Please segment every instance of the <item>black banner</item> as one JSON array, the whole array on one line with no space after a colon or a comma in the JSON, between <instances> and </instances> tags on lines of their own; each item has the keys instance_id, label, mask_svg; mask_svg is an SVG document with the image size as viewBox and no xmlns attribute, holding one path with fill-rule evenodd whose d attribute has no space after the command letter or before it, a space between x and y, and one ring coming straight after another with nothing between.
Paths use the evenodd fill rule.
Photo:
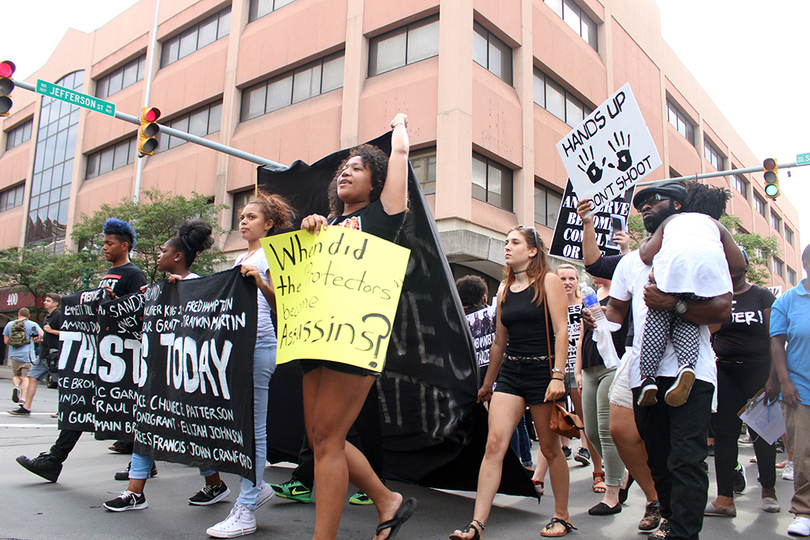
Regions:
<instances>
[{"instance_id":1,"label":"black banner","mask_svg":"<svg viewBox=\"0 0 810 540\"><path fill-rule=\"evenodd\" d=\"M104 292L101 288L64 295L61 301L63 320L60 333L61 349L58 367L59 375L59 429L91 432L95 430L94 400L95 392L95 380L97 369L97 336L101 332L97 314Z\"/></svg>"},{"instance_id":2,"label":"black banner","mask_svg":"<svg viewBox=\"0 0 810 540\"><path fill-rule=\"evenodd\" d=\"M98 307L98 321L100 328L98 335L98 362L94 402L96 439L111 439L132 441L135 427L134 407L137 399L137 382L147 374L142 368L141 355L141 333L143 320L144 294L134 293L114 300L102 302Z\"/></svg>"},{"instance_id":3,"label":"black banner","mask_svg":"<svg viewBox=\"0 0 810 540\"><path fill-rule=\"evenodd\" d=\"M576 211L579 199L573 190L572 182L568 180L560 208L552 242L548 254L582 261L582 221ZM627 219L630 212L632 199L635 187L632 187L608 204L603 211L595 213L593 217L598 246L603 255L614 255L620 253L620 247L612 242L613 235L618 231L627 232Z\"/></svg>"},{"instance_id":4,"label":"black banner","mask_svg":"<svg viewBox=\"0 0 810 540\"><path fill-rule=\"evenodd\" d=\"M145 294L142 352L147 376L141 375L139 396L136 409L135 451L165 461L175 462L237 474L255 481L255 447L253 423L253 356L257 330L257 289L253 280L244 278L236 268L199 279L185 280L172 284L165 281L149 286Z\"/></svg>"}]
</instances>

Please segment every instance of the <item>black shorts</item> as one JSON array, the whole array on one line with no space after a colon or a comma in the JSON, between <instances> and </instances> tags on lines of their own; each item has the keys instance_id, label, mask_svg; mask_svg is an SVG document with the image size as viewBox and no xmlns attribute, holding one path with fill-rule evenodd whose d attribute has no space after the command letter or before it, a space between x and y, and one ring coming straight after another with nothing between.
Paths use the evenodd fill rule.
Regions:
<instances>
[{"instance_id":1,"label":"black shorts","mask_svg":"<svg viewBox=\"0 0 810 540\"><path fill-rule=\"evenodd\" d=\"M303 373L305 374L318 368L323 367L331 370L349 374L365 376L373 376L378 378L382 375L380 373L355 366L338 362L324 360L308 359L303 359L299 361Z\"/></svg>"},{"instance_id":2,"label":"black shorts","mask_svg":"<svg viewBox=\"0 0 810 540\"><path fill-rule=\"evenodd\" d=\"M545 403L546 392L551 379L550 366L548 360L528 363L520 363L504 358L495 386L494 392L501 392L522 397L528 406Z\"/></svg>"}]
</instances>

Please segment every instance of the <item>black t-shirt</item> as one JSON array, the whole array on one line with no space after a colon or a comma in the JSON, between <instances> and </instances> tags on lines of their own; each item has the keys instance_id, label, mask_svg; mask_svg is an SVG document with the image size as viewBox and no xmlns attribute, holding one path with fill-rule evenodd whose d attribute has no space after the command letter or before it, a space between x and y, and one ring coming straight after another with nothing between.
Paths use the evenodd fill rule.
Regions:
<instances>
[{"instance_id":1,"label":"black t-shirt","mask_svg":"<svg viewBox=\"0 0 810 540\"><path fill-rule=\"evenodd\" d=\"M725 324L713 335L713 347L718 359L723 360L743 361L753 363L764 363L770 361L770 343L769 328L765 325L764 310L770 309L775 300L775 296L767 289L753 284L747 291L733 296L731 320Z\"/></svg>"},{"instance_id":2,"label":"black t-shirt","mask_svg":"<svg viewBox=\"0 0 810 540\"><path fill-rule=\"evenodd\" d=\"M582 350L582 369L603 365L604 362L592 337L593 330L587 327L583 323L581 336ZM631 318L632 310L628 309L626 316L620 329L612 333L612 340L618 356L620 359L625 351L627 334L631 324ZM609 300L608 296L599 302L602 306L606 306Z\"/></svg>"},{"instance_id":3,"label":"black t-shirt","mask_svg":"<svg viewBox=\"0 0 810 540\"><path fill-rule=\"evenodd\" d=\"M595 277L612 280L613 274L624 254L619 254L617 255L611 255L601 256L595 263L585 266L585 271Z\"/></svg>"},{"instance_id":4,"label":"black t-shirt","mask_svg":"<svg viewBox=\"0 0 810 540\"><path fill-rule=\"evenodd\" d=\"M365 207L351 214L339 216L333 220L330 224L362 231L373 235L388 241L394 242L404 221L405 211L392 215L387 214L384 209L380 200L376 200Z\"/></svg>"},{"instance_id":5,"label":"black t-shirt","mask_svg":"<svg viewBox=\"0 0 810 540\"><path fill-rule=\"evenodd\" d=\"M135 265L131 261L121 266L110 268L107 272L101 279L99 283L99 287L110 286L116 297L121 297L134 292L138 292L141 286L146 285L147 281L143 272Z\"/></svg>"},{"instance_id":6,"label":"black t-shirt","mask_svg":"<svg viewBox=\"0 0 810 540\"><path fill-rule=\"evenodd\" d=\"M40 349L40 356L45 359L51 349L60 349L60 343L59 336L43 331L42 347ZM62 321L61 310L59 309L54 309L51 313L46 315L42 327L49 324L52 330L60 330Z\"/></svg>"},{"instance_id":7,"label":"black t-shirt","mask_svg":"<svg viewBox=\"0 0 810 540\"><path fill-rule=\"evenodd\" d=\"M535 292L534 287L530 286L518 293L509 291L501 308L501 321L508 331L508 340L505 353L512 356L545 356L549 354L549 349L546 331L546 307L544 303L539 306L535 305L532 300ZM551 325L549 321L549 333L551 333Z\"/></svg>"}]
</instances>

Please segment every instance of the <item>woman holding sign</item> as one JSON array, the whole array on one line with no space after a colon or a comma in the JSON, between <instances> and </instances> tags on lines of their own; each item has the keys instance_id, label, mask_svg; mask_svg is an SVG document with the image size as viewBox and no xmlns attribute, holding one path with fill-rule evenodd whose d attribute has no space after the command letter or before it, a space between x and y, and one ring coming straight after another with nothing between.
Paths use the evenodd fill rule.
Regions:
<instances>
[{"instance_id":1,"label":"woman holding sign","mask_svg":"<svg viewBox=\"0 0 810 540\"><path fill-rule=\"evenodd\" d=\"M503 460L513 432L528 405L531 411L543 455L547 458L555 506L553 517L541 532L542 537L562 537L575 528L569 522L568 502L569 474L559 435L550 430L549 423L554 402L565 396L565 368L568 346L567 303L566 292L559 276L549 270L545 247L533 227L518 226L509 231L505 247L505 276L497 294L495 339L491 348L489 369L477 396L479 401L490 400L488 423L489 431L485 455L480 467L473 519L464 529L456 531L449 537L454 540L480 540L490 513L493 500L501 480Z\"/></svg>"},{"instance_id":2,"label":"woman holding sign","mask_svg":"<svg viewBox=\"0 0 810 540\"><path fill-rule=\"evenodd\" d=\"M315 456L314 476L317 489L315 540L335 539L348 487L349 479L372 499L377 509L379 518L375 540L392 539L405 521L413 514L416 504L414 499L403 500L402 494L389 491L375 473L362 453L346 440L347 433L355 421L378 374L368 370L342 363L317 360L302 360L304 412L307 434ZM329 225L355 228L393 242L402 226L407 206L407 189L409 144L406 115L399 113L392 121L391 154L389 158L376 147L365 145L352 149L330 185L330 219L317 215L310 215L302 221L301 228L317 234Z\"/></svg>"}]
</instances>

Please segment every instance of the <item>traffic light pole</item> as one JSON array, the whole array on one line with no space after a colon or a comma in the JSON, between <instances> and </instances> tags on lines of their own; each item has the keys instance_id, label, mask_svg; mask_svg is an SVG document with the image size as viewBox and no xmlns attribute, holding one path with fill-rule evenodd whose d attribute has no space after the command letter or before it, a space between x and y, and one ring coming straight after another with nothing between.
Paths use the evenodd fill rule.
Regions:
<instances>
[{"instance_id":1,"label":"traffic light pole","mask_svg":"<svg viewBox=\"0 0 810 540\"><path fill-rule=\"evenodd\" d=\"M723 176L729 176L737 174L743 174L761 172L765 170L762 165L757 167L753 167L741 169L735 169L723 171L679 177L636 183L635 186L646 186L675 181L692 180L697 180L709 178L713 178ZM792 162L794 163L778 164L779 169L787 169L797 167L808 166L810 163L802 163Z\"/></svg>"},{"instance_id":2,"label":"traffic light pole","mask_svg":"<svg viewBox=\"0 0 810 540\"><path fill-rule=\"evenodd\" d=\"M258 156L218 143L181 131L166 126L160 125L160 132L197 144L201 146L261 165L268 166L272 168L285 168L286 166L268 159ZM116 110L114 114L115 118L140 126L140 119L135 116L120 112ZM22 81L14 80L15 86L34 92L36 92L35 85Z\"/></svg>"}]
</instances>

